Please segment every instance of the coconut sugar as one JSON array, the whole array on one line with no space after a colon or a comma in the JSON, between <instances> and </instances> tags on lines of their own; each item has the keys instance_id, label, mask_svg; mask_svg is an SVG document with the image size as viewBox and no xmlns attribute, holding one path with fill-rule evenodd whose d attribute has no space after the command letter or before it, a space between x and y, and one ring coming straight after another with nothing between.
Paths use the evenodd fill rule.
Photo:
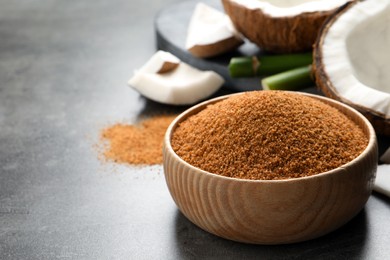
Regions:
<instances>
[{"instance_id":1,"label":"coconut sugar","mask_svg":"<svg viewBox=\"0 0 390 260\"><path fill-rule=\"evenodd\" d=\"M108 141L108 146L102 155L107 159L119 163L142 165L162 164L162 150L164 134L169 125L176 116L174 115L161 115L146 119L136 125L120 124L113 125L102 130L101 135L102 140Z\"/></svg>"},{"instance_id":2,"label":"coconut sugar","mask_svg":"<svg viewBox=\"0 0 390 260\"><path fill-rule=\"evenodd\" d=\"M184 160L194 166L212 173L235 178L262 180L269 180L295 178L313 175L334 169L356 158L368 146L368 139L361 128L341 112L319 100L310 97L289 92L277 91L254 91L239 95L235 95L211 105L182 122L174 131L171 142L174 151Z\"/></svg>"}]
</instances>

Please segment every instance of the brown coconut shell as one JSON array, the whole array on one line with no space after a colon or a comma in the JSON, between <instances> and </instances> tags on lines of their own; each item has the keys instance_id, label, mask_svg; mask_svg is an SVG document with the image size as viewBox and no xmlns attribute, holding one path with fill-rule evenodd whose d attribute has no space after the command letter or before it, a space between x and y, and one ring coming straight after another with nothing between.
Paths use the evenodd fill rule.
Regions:
<instances>
[{"instance_id":1,"label":"brown coconut shell","mask_svg":"<svg viewBox=\"0 0 390 260\"><path fill-rule=\"evenodd\" d=\"M250 9L245 6L229 0L222 0L223 7L238 31L251 41L259 46L263 50L276 53L283 53L302 52L310 50L315 42L319 31L322 25L327 18L335 12L338 8L327 11L309 12L304 12L298 15L289 17L273 17L265 13L260 9Z\"/></svg>"},{"instance_id":2,"label":"brown coconut shell","mask_svg":"<svg viewBox=\"0 0 390 260\"><path fill-rule=\"evenodd\" d=\"M200 58L209 58L217 56L230 51L234 50L244 43L245 42L241 39L233 36L228 38L221 41L206 45L196 45L187 50L194 56Z\"/></svg>"},{"instance_id":3,"label":"brown coconut shell","mask_svg":"<svg viewBox=\"0 0 390 260\"><path fill-rule=\"evenodd\" d=\"M330 17L326 20L323 26L319 32L319 34L314 46L313 55L313 73L317 87L324 93L324 95L331 98L342 102L354 108L360 112L370 121L377 133L386 136L390 136L390 118L386 118L384 114L367 107L354 103L346 99L340 95L335 87L330 80L329 75L325 72L325 68L323 62L323 57L322 46L324 42L326 34L337 19L346 12L354 5L360 3L357 1L355 2L351 2L345 5L336 12Z\"/></svg>"},{"instance_id":4,"label":"brown coconut shell","mask_svg":"<svg viewBox=\"0 0 390 260\"><path fill-rule=\"evenodd\" d=\"M177 68L179 64L180 63L177 63L166 61L159 70L159 71L156 72L159 74L163 74L171 71Z\"/></svg>"}]
</instances>

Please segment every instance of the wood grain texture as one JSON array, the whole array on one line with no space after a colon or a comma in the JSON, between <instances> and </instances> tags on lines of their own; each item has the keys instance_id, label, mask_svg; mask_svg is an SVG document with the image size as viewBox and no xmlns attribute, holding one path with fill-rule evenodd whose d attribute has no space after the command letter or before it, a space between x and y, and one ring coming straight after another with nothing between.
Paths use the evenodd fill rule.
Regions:
<instances>
[{"instance_id":1,"label":"wood grain texture","mask_svg":"<svg viewBox=\"0 0 390 260\"><path fill-rule=\"evenodd\" d=\"M338 102L326 98L318 97L333 106L337 107L363 128L370 139L367 149L353 161L332 171L313 176L286 180L258 181L228 178L203 171L190 165L177 156L170 145L171 135L177 124L189 116L198 112L208 104L219 101L227 96L197 105L181 114L171 125L167 131L164 142L163 154L164 158L164 171L166 182L173 199L182 213L192 222L201 228L220 237L241 242L259 244L279 244L292 243L312 239L328 233L340 227L356 215L364 206L371 193L375 177L377 161L377 144L374 130L365 118L354 110Z\"/></svg>"},{"instance_id":2,"label":"wood grain texture","mask_svg":"<svg viewBox=\"0 0 390 260\"><path fill-rule=\"evenodd\" d=\"M295 16L287 17L274 17L265 13L260 9L249 9L245 6L229 0L222 0L225 11L231 19L233 23L240 32L251 41L255 43L264 50L277 53L301 52L311 50L312 46L315 42L318 33L324 21L337 10L335 9L327 11L311 12L306 12Z\"/></svg>"}]
</instances>

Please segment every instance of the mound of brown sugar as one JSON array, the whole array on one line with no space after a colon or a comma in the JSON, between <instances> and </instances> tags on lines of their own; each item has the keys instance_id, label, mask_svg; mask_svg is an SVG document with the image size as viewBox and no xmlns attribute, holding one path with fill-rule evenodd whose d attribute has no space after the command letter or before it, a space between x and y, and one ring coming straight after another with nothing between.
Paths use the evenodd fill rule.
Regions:
<instances>
[{"instance_id":1,"label":"mound of brown sugar","mask_svg":"<svg viewBox=\"0 0 390 260\"><path fill-rule=\"evenodd\" d=\"M171 143L174 150L182 159L199 168L213 173L236 178L269 180L278 179L294 178L313 175L339 167L357 157L367 147L368 139L360 127L336 109L316 99L290 92L276 91L256 91L234 96L211 105L182 122L176 129L173 134Z\"/></svg>"},{"instance_id":2,"label":"mound of brown sugar","mask_svg":"<svg viewBox=\"0 0 390 260\"><path fill-rule=\"evenodd\" d=\"M119 124L113 125L102 130L101 137L103 140L108 141L108 147L103 153L104 158L120 163L148 165L158 164L162 164L162 148L164 135L169 125L176 116L172 115L162 115L146 119L138 124L137 125Z\"/></svg>"}]
</instances>

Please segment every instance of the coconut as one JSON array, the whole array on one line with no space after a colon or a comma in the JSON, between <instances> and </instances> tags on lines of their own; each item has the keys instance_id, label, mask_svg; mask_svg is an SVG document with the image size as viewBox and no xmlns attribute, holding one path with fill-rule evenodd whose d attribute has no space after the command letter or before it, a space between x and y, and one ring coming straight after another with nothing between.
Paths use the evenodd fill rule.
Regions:
<instances>
[{"instance_id":1,"label":"coconut","mask_svg":"<svg viewBox=\"0 0 390 260\"><path fill-rule=\"evenodd\" d=\"M145 65L141 67L140 71L146 71L150 73L154 73L161 74L169 72L177 68L177 67L180 63L180 60L175 56L168 52L162 51L157 51L146 63Z\"/></svg>"},{"instance_id":2,"label":"coconut","mask_svg":"<svg viewBox=\"0 0 390 260\"><path fill-rule=\"evenodd\" d=\"M385 163L390 164L390 146L381 156L380 158L379 158L381 162Z\"/></svg>"},{"instance_id":3,"label":"coconut","mask_svg":"<svg viewBox=\"0 0 390 260\"><path fill-rule=\"evenodd\" d=\"M387 196L390 197L390 173L389 175L390 169L390 165L388 164L387 164L378 165L375 181L374 188L375 191L382 193L382 194Z\"/></svg>"},{"instance_id":4,"label":"coconut","mask_svg":"<svg viewBox=\"0 0 390 260\"><path fill-rule=\"evenodd\" d=\"M225 11L230 18L237 29L240 32L251 41L259 46L263 50L271 52L280 53L301 52L311 50L323 22L341 6L351 0L270 0L266 1L262 0L222 0Z\"/></svg>"},{"instance_id":5,"label":"coconut","mask_svg":"<svg viewBox=\"0 0 390 260\"><path fill-rule=\"evenodd\" d=\"M342 8L324 24L315 46L314 53L314 71L317 85L325 95L343 102L355 108L364 114L371 122L378 133L390 136L390 53L390 1L384 0L368 1L353 2Z\"/></svg>"},{"instance_id":6,"label":"coconut","mask_svg":"<svg viewBox=\"0 0 390 260\"><path fill-rule=\"evenodd\" d=\"M196 5L196 6L189 25L187 34L186 45L186 49L193 55L200 58L210 58L233 50L244 43L243 39L240 33L237 32L228 16L222 12L201 2Z\"/></svg>"},{"instance_id":7,"label":"coconut","mask_svg":"<svg viewBox=\"0 0 390 260\"><path fill-rule=\"evenodd\" d=\"M168 52L159 50L138 70L134 71L134 74L128 82L129 86L136 90L145 97L160 103L175 105L190 105L200 101L214 94L224 83L224 79L218 74L213 71L202 71L189 65L181 61L175 56Z\"/></svg>"}]
</instances>

